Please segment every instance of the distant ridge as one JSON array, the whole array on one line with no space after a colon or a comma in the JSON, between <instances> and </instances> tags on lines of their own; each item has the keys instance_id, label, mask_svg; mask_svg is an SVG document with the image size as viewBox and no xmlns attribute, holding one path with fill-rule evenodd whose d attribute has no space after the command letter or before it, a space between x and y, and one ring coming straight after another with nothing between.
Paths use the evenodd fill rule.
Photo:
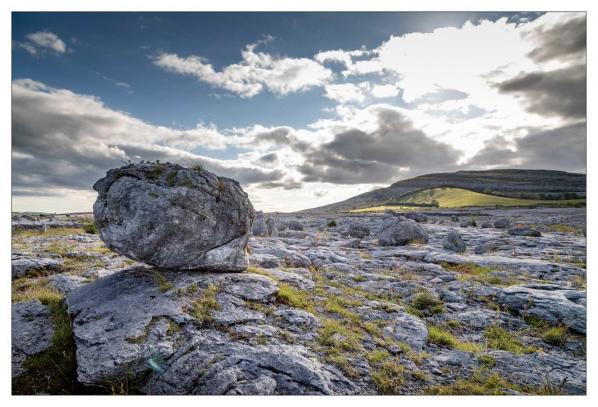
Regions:
<instances>
[{"instance_id":1,"label":"distant ridge","mask_svg":"<svg viewBox=\"0 0 598 407\"><path fill-rule=\"evenodd\" d=\"M586 174L570 173L562 171L546 170L506 169L497 169L484 171L461 171L450 173L437 173L424 175L396 182L387 187L364 193L340 202L302 211L304 213L319 213L336 212L382 205L391 200L396 200L405 195L412 192L431 188L444 187L460 188L505 197L538 199L549 198L563 199L574 194L580 197L585 197L586 189Z\"/></svg>"}]
</instances>

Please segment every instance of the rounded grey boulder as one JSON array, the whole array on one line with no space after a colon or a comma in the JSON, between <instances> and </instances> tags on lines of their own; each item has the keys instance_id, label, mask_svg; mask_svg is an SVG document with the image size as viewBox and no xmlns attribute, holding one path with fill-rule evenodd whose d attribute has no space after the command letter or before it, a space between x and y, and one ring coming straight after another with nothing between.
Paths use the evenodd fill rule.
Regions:
<instances>
[{"instance_id":1,"label":"rounded grey boulder","mask_svg":"<svg viewBox=\"0 0 598 407\"><path fill-rule=\"evenodd\" d=\"M95 183L94 188L99 194L94 206L94 218L102 239L110 249L125 256L162 269L175 270L242 271L248 267L246 248L255 213L250 200L237 181L218 176L197 166L192 169L169 163L141 163L110 170L106 176Z\"/></svg>"},{"instance_id":2,"label":"rounded grey boulder","mask_svg":"<svg viewBox=\"0 0 598 407\"><path fill-rule=\"evenodd\" d=\"M443 247L448 250L450 250L454 252L461 253L465 252L466 246L460 234L455 230L451 229L446 236L443 241Z\"/></svg>"},{"instance_id":3,"label":"rounded grey boulder","mask_svg":"<svg viewBox=\"0 0 598 407\"><path fill-rule=\"evenodd\" d=\"M263 211L258 211L256 213L252 228L252 231L253 235L258 236L266 236L267 232L267 231L264 214Z\"/></svg>"},{"instance_id":4,"label":"rounded grey boulder","mask_svg":"<svg viewBox=\"0 0 598 407\"><path fill-rule=\"evenodd\" d=\"M428 243L428 235L426 232L417 222L403 218L405 220L399 219L387 222L386 222L379 234L379 244L382 246L400 246L407 245L411 243Z\"/></svg>"}]
</instances>

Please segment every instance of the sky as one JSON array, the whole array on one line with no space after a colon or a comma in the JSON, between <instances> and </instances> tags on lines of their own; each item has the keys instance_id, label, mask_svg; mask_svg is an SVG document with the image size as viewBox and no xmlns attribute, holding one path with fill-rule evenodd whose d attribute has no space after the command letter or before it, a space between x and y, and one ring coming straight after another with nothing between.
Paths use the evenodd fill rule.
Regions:
<instances>
[{"instance_id":1,"label":"sky","mask_svg":"<svg viewBox=\"0 0 598 407\"><path fill-rule=\"evenodd\" d=\"M190 166L198 163L217 174L238 180L258 210L287 212L329 204L413 176L436 172L500 168L552 169L574 172L586 172L586 13L413 13L28 13L12 14L12 202L14 211L72 212L90 211L97 195L91 186L109 170L129 161L155 160L175 162Z\"/></svg>"}]
</instances>

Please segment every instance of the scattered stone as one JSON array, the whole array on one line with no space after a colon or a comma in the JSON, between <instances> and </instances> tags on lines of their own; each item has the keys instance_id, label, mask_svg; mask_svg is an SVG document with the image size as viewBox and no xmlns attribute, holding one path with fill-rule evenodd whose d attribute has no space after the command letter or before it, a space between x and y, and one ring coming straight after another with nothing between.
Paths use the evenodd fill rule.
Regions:
<instances>
[{"instance_id":1,"label":"scattered stone","mask_svg":"<svg viewBox=\"0 0 598 407\"><path fill-rule=\"evenodd\" d=\"M353 223L349 225L348 232L349 236L357 238L362 239L366 237L370 234L370 228L365 225L360 224L356 223Z\"/></svg>"},{"instance_id":2,"label":"scattered stone","mask_svg":"<svg viewBox=\"0 0 598 407\"><path fill-rule=\"evenodd\" d=\"M506 218L502 218L500 219L495 221L494 223L494 227L497 228L501 229L505 229L510 227L510 220Z\"/></svg>"},{"instance_id":3,"label":"scattered stone","mask_svg":"<svg viewBox=\"0 0 598 407\"><path fill-rule=\"evenodd\" d=\"M252 234L256 236L266 236L267 234L267 229L263 211L257 211L253 222L252 229Z\"/></svg>"},{"instance_id":4,"label":"scattered stone","mask_svg":"<svg viewBox=\"0 0 598 407\"><path fill-rule=\"evenodd\" d=\"M481 224L481 228L485 229L488 228L492 228L493 226L493 224L489 221L485 221Z\"/></svg>"},{"instance_id":5,"label":"scattered stone","mask_svg":"<svg viewBox=\"0 0 598 407\"><path fill-rule=\"evenodd\" d=\"M421 351L426 344L428 339L428 332L426 324L422 319L407 313L404 313L393 320L393 324L384 328L383 333L386 336L392 337L397 340L406 343L414 349L414 350Z\"/></svg>"},{"instance_id":6,"label":"scattered stone","mask_svg":"<svg viewBox=\"0 0 598 407\"><path fill-rule=\"evenodd\" d=\"M36 299L12 304L11 332L12 344L12 378L20 376L24 371L22 364L27 358L43 352L50 347L54 333L54 327L49 309L38 300Z\"/></svg>"},{"instance_id":7,"label":"scattered stone","mask_svg":"<svg viewBox=\"0 0 598 407\"><path fill-rule=\"evenodd\" d=\"M462 253L466 251L466 246L460 234L455 230L451 229L446 236L443 241L443 246L445 249L453 251L458 253Z\"/></svg>"},{"instance_id":8,"label":"scattered stone","mask_svg":"<svg viewBox=\"0 0 598 407\"><path fill-rule=\"evenodd\" d=\"M273 237L277 236L278 232L277 223L275 219L269 216L266 220L267 234L268 236Z\"/></svg>"},{"instance_id":9,"label":"scattered stone","mask_svg":"<svg viewBox=\"0 0 598 407\"><path fill-rule=\"evenodd\" d=\"M424 229L416 222L412 220L394 220L391 224L384 228L380 233L378 238L381 246L398 246L407 245L414 242L421 243L427 243L428 239L428 235Z\"/></svg>"},{"instance_id":10,"label":"scattered stone","mask_svg":"<svg viewBox=\"0 0 598 407\"><path fill-rule=\"evenodd\" d=\"M61 271L62 260L58 259L45 257L21 257L12 259L12 279L30 275L37 273L53 273Z\"/></svg>"},{"instance_id":11,"label":"scattered stone","mask_svg":"<svg viewBox=\"0 0 598 407\"><path fill-rule=\"evenodd\" d=\"M508 235L518 236L537 237L541 237L541 232L538 231L530 228L525 228L521 227L523 228L512 228L508 230Z\"/></svg>"},{"instance_id":12,"label":"scattered stone","mask_svg":"<svg viewBox=\"0 0 598 407\"><path fill-rule=\"evenodd\" d=\"M422 213L418 212L410 212L404 214L404 218L411 219L419 223L423 223L428 222L428 216Z\"/></svg>"},{"instance_id":13,"label":"scattered stone","mask_svg":"<svg viewBox=\"0 0 598 407\"><path fill-rule=\"evenodd\" d=\"M295 220L292 220L287 223L287 225L288 229L296 231L303 231L304 229L303 225L299 221Z\"/></svg>"},{"instance_id":14,"label":"scattered stone","mask_svg":"<svg viewBox=\"0 0 598 407\"><path fill-rule=\"evenodd\" d=\"M130 165L108 171L106 176L95 183L94 188L99 194L94 207L95 221L102 239L110 249L125 256L163 269L174 270L240 271L247 268L246 247L255 211L247 195L236 181L216 175L203 169L191 169L172 164L151 164L143 163Z\"/></svg>"}]
</instances>

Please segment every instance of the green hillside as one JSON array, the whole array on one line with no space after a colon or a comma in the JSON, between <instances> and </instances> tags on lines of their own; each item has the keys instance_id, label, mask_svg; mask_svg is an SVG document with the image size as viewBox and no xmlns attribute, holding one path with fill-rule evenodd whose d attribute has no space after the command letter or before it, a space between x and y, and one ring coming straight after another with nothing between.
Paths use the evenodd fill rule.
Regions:
<instances>
[{"instance_id":1,"label":"green hillside","mask_svg":"<svg viewBox=\"0 0 598 407\"><path fill-rule=\"evenodd\" d=\"M478 206L482 207L493 206L522 206L545 205L572 205L585 203L585 199L551 200L509 198L480 193L463 189L443 187L444 188L435 188L414 192L403 196L395 202L390 202L385 205L373 207L354 211L378 211L386 209L401 208L401 203L418 204L433 204L437 202L439 208L454 208L472 206Z\"/></svg>"}]
</instances>

